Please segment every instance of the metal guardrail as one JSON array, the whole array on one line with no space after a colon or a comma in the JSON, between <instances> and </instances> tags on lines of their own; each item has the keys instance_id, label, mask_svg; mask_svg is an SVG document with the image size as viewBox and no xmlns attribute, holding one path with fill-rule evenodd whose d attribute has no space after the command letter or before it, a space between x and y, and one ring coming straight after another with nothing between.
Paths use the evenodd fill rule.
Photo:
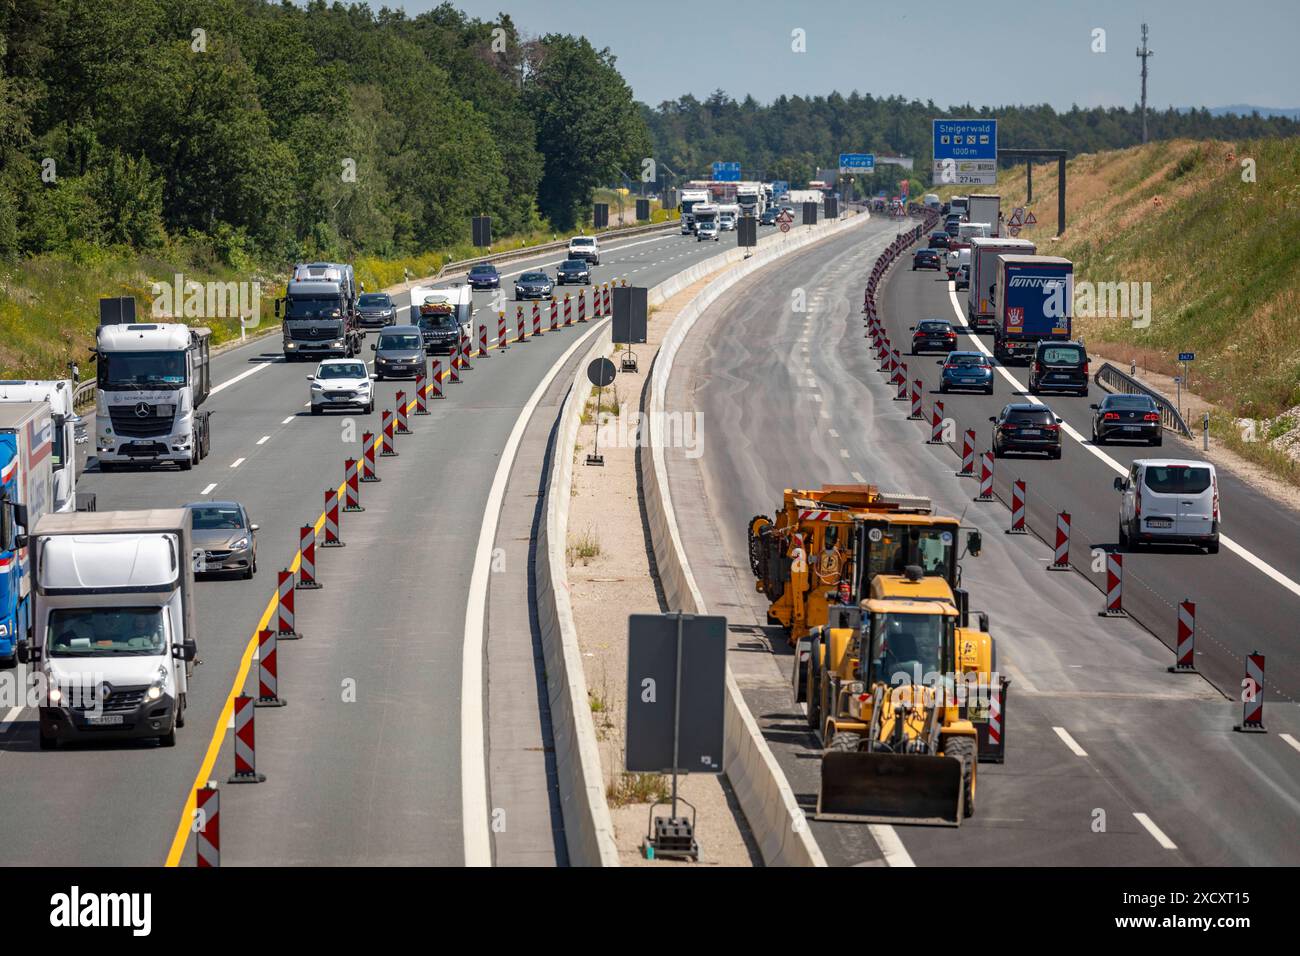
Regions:
<instances>
[{"instance_id":1,"label":"metal guardrail","mask_svg":"<svg viewBox=\"0 0 1300 956\"><path fill-rule=\"evenodd\" d=\"M86 381L79 383L75 388L73 394L73 408L83 407L94 402L94 392L96 385L96 380L92 378Z\"/></svg>"},{"instance_id":2,"label":"metal guardrail","mask_svg":"<svg viewBox=\"0 0 1300 956\"><path fill-rule=\"evenodd\" d=\"M569 239L533 245L480 257L446 263L431 280L435 281L450 275L466 272L474 265L486 263L503 263L541 253L567 248ZM642 234L680 228L680 220L669 220L662 222L610 230L594 234L597 239L617 239Z\"/></svg>"},{"instance_id":3,"label":"metal guardrail","mask_svg":"<svg viewBox=\"0 0 1300 956\"><path fill-rule=\"evenodd\" d=\"M1094 381L1113 392L1121 392L1127 394L1142 394L1151 397L1160 409L1163 427L1177 432L1188 439L1194 437L1177 408L1164 396L1110 363L1105 361L1094 375Z\"/></svg>"}]
</instances>

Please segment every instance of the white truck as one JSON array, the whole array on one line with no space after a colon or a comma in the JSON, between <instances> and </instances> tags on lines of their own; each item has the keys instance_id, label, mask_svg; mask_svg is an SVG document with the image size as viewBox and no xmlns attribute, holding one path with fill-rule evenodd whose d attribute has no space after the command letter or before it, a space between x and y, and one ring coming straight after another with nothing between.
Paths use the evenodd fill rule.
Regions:
<instances>
[{"instance_id":1,"label":"white truck","mask_svg":"<svg viewBox=\"0 0 1300 956\"><path fill-rule=\"evenodd\" d=\"M1036 245L1031 241L1012 238L973 238L970 243L970 278L967 311L968 322L977 331L995 331L996 321L993 293L997 279L999 255L1009 254L1032 255L1036 253Z\"/></svg>"},{"instance_id":2,"label":"white truck","mask_svg":"<svg viewBox=\"0 0 1300 956\"><path fill-rule=\"evenodd\" d=\"M967 220L970 224L979 223L990 223L991 230L986 236L995 237L1000 235L999 221L1000 209L1000 196L996 194L972 194L968 197Z\"/></svg>"},{"instance_id":3,"label":"white truck","mask_svg":"<svg viewBox=\"0 0 1300 956\"><path fill-rule=\"evenodd\" d=\"M709 203L711 197L708 189L700 188L683 188L680 193L679 208L681 219L681 235L687 235L694 232L696 219L694 210L697 205Z\"/></svg>"},{"instance_id":4,"label":"white truck","mask_svg":"<svg viewBox=\"0 0 1300 956\"><path fill-rule=\"evenodd\" d=\"M43 695L39 709L39 746L50 750L66 740L156 737L162 746L174 746L177 727L182 727L197 646L194 582L195 561L202 571L202 551L191 548L189 511L176 509L48 514L38 521L26 542L32 553L34 588L34 625L31 640L19 643L18 656L37 674Z\"/></svg>"},{"instance_id":5,"label":"white truck","mask_svg":"<svg viewBox=\"0 0 1300 956\"><path fill-rule=\"evenodd\" d=\"M211 330L177 323L135 323L135 299L101 299L101 313L94 353L97 360L96 429L96 456L102 473L127 463L175 463L185 472L210 452L211 433L208 413L199 409L211 391L209 346Z\"/></svg>"},{"instance_id":6,"label":"white truck","mask_svg":"<svg viewBox=\"0 0 1300 956\"><path fill-rule=\"evenodd\" d=\"M736 204L739 208L741 215L758 218L765 210L767 205L763 184L756 182L741 182L737 187Z\"/></svg>"},{"instance_id":7,"label":"white truck","mask_svg":"<svg viewBox=\"0 0 1300 956\"><path fill-rule=\"evenodd\" d=\"M0 380L0 405L39 403L47 403L53 418L53 446L51 454L53 473L53 511L94 510L95 495L89 494L77 495L76 450L76 429L84 423L73 409L75 386L71 379L59 380Z\"/></svg>"},{"instance_id":8,"label":"white truck","mask_svg":"<svg viewBox=\"0 0 1300 956\"><path fill-rule=\"evenodd\" d=\"M971 240L975 238L991 238L994 226L987 222L981 221L968 221L970 222L959 223L956 241L959 246L968 246Z\"/></svg>"}]
</instances>

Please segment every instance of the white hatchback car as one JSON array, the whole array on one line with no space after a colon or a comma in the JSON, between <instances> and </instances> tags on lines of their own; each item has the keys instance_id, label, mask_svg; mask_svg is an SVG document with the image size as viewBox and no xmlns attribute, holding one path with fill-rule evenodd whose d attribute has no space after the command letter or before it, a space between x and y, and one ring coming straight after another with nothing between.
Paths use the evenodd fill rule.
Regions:
<instances>
[{"instance_id":1,"label":"white hatchback car","mask_svg":"<svg viewBox=\"0 0 1300 956\"><path fill-rule=\"evenodd\" d=\"M307 379L311 384L311 414L320 414L327 408L357 408L368 415L374 411L373 381L364 362L357 359L336 358L321 361L313 375L308 375Z\"/></svg>"},{"instance_id":2,"label":"white hatchback car","mask_svg":"<svg viewBox=\"0 0 1300 956\"><path fill-rule=\"evenodd\" d=\"M1136 549L1144 544L1183 544L1203 547L1210 555L1219 552L1220 509L1216 470L1212 464L1196 460L1151 459L1134 461L1126 478L1115 478L1114 486L1122 495L1119 518L1119 541L1121 549Z\"/></svg>"}]
</instances>

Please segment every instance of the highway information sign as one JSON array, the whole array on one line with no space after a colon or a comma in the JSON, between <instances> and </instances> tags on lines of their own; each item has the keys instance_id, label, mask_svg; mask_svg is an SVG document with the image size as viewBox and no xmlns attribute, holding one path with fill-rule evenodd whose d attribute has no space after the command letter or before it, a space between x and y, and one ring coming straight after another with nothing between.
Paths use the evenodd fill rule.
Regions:
<instances>
[{"instance_id":1,"label":"highway information sign","mask_svg":"<svg viewBox=\"0 0 1300 956\"><path fill-rule=\"evenodd\" d=\"M714 181L739 181L741 174L741 167L739 162L714 162L712 165L712 177Z\"/></svg>"},{"instance_id":2,"label":"highway information sign","mask_svg":"<svg viewBox=\"0 0 1300 956\"><path fill-rule=\"evenodd\" d=\"M849 175L863 173L869 173L874 171L874 154L842 153L839 156L839 173Z\"/></svg>"},{"instance_id":3,"label":"highway information sign","mask_svg":"<svg viewBox=\"0 0 1300 956\"><path fill-rule=\"evenodd\" d=\"M993 119L964 119L958 120L934 119L933 124L933 182L937 185L996 184L997 134L997 121Z\"/></svg>"}]
</instances>

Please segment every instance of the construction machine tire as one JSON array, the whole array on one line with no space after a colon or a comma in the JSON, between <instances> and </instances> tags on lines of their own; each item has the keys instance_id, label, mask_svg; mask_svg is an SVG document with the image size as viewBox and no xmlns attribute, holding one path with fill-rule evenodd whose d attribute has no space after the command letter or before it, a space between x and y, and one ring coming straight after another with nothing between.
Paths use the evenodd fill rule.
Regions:
<instances>
[{"instance_id":1,"label":"construction machine tire","mask_svg":"<svg viewBox=\"0 0 1300 956\"><path fill-rule=\"evenodd\" d=\"M756 578L760 580L766 580L766 557L760 535L762 528L772 525L770 519L764 515L757 515L750 519L748 531L748 546L751 569Z\"/></svg>"},{"instance_id":2,"label":"construction machine tire","mask_svg":"<svg viewBox=\"0 0 1300 956\"><path fill-rule=\"evenodd\" d=\"M945 746L945 755L961 759L962 766L963 817L968 819L975 814L975 767L977 755L976 738L966 736L949 739Z\"/></svg>"},{"instance_id":3,"label":"construction machine tire","mask_svg":"<svg viewBox=\"0 0 1300 956\"><path fill-rule=\"evenodd\" d=\"M826 749L833 752L854 753L860 749L861 741L861 735L853 732L841 732L834 735Z\"/></svg>"},{"instance_id":4,"label":"construction machine tire","mask_svg":"<svg viewBox=\"0 0 1300 956\"><path fill-rule=\"evenodd\" d=\"M820 673L820 636L810 635L809 642L809 658L805 676L806 688L807 721L810 728L815 732L820 730L822 721L821 704L821 680L824 679Z\"/></svg>"}]
</instances>

